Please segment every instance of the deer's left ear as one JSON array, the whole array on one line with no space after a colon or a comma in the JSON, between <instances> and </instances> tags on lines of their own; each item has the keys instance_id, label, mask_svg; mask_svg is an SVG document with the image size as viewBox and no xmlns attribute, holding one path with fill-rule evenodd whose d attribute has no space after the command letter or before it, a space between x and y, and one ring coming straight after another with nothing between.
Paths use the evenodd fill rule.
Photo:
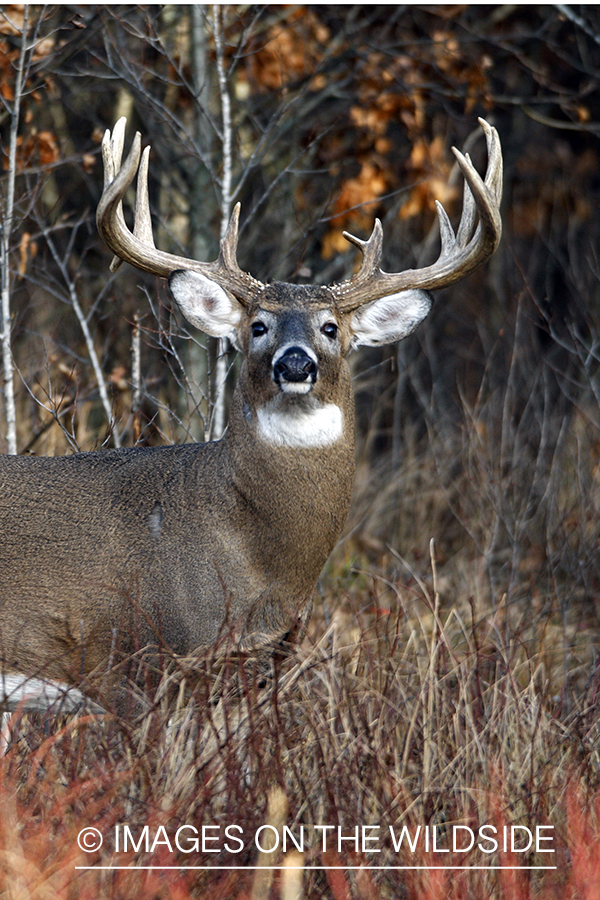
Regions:
<instances>
[{"instance_id":1,"label":"deer's left ear","mask_svg":"<svg viewBox=\"0 0 600 900\"><path fill-rule=\"evenodd\" d=\"M433 298L429 292L418 290L408 290L386 296L367 304L356 311L351 320L351 327L353 334L351 347L384 345L398 341L409 335L428 314L432 306Z\"/></svg>"}]
</instances>

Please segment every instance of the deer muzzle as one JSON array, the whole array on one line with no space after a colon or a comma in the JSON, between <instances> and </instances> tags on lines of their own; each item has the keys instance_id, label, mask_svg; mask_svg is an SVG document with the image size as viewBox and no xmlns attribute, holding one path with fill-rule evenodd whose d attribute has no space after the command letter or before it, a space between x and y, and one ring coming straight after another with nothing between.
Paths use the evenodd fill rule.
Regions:
<instances>
[{"instance_id":1,"label":"deer muzzle","mask_svg":"<svg viewBox=\"0 0 600 900\"><path fill-rule=\"evenodd\" d=\"M307 393L312 389L317 377L318 367L316 358L301 346L290 346L282 353L274 358L273 365L273 379L282 391L290 393Z\"/></svg>"}]
</instances>

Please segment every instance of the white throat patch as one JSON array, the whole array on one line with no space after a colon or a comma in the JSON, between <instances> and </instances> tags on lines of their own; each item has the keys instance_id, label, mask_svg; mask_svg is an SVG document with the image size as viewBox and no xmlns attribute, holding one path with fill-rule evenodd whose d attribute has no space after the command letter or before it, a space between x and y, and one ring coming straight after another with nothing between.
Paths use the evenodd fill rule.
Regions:
<instances>
[{"instance_id":1,"label":"white throat patch","mask_svg":"<svg viewBox=\"0 0 600 900\"><path fill-rule=\"evenodd\" d=\"M311 409L279 409L268 405L257 410L259 433L262 439L275 446L303 448L328 446L341 438L343 431L343 417L341 409L332 403Z\"/></svg>"}]
</instances>

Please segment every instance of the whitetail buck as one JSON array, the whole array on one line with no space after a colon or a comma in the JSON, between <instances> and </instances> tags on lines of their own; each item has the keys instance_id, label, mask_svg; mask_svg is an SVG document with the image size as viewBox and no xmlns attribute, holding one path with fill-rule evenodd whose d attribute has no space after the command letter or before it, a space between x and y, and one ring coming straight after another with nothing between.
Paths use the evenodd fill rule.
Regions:
<instances>
[{"instance_id":1,"label":"whitetail buck","mask_svg":"<svg viewBox=\"0 0 600 900\"><path fill-rule=\"evenodd\" d=\"M488 166L483 180L465 155L454 151L466 182L462 216L456 235L443 208L438 205L441 240L440 258L430 267L393 274L381 271L382 229L378 219L368 241L344 235L363 252L361 268L349 280L325 287L260 282L237 267L239 205L235 209L216 262L196 262L158 251L153 243L147 189L148 147L140 160L140 134L121 167L125 120L121 120L103 142L105 184L96 219L101 236L116 256L144 271L169 279L170 292L187 321L207 334L231 339L243 356L226 435L218 442L156 448L115 449L56 458L0 457L0 649L5 673L4 692L22 700L24 675L34 676L33 695L45 679L71 686L103 673L119 654L162 643L175 654L189 657L227 634L241 651L261 650L299 637L310 614L312 593L323 566L345 524L353 485L354 465L353 395L346 356L355 346L394 343L410 334L431 309L430 291L461 280L493 254L501 236L502 152L496 130L480 119L487 140ZM123 216L122 199L139 167L135 227L130 231Z\"/></svg>"}]
</instances>

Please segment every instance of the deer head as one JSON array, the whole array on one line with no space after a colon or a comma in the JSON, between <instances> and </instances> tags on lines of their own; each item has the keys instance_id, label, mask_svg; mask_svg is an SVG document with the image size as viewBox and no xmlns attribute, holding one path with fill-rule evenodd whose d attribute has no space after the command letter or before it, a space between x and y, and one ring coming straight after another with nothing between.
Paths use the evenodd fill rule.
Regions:
<instances>
[{"instance_id":1,"label":"deer head","mask_svg":"<svg viewBox=\"0 0 600 900\"><path fill-rule=\"evenodd\" d=\"M264 319L276 317L283 306L319 312L321 333L329 340L339 339L342 354L355 346L391 343L409 335L428 312L432 301L426 292L450 285L467 276L493 254L502 235L499 208L502 191L502 159L498 132L483 119L479 120L486 137L488 153L487 173L482 180L468 157L453 149L466 181L462 215L456 235L442 206L437 203L442 248L436 262L425 268L389 274L381 270L383 231L378 218L367 242L344 231L344 236L362 251L362 265L348 281L325 286L294 286L280 283L264 284L239 268L237 261L238 226L241 205L235 205L217 260L209 263L186 259L157 250L153 241L147 186L149 147L140 155L141 139L138 132L125 163L121 166L126 119L119 120L112 135L107 130L103 143L105 186L96 217L100 234L116 255L113 267L124 260L147 272L169 279L169 288L187 321L212 336L230 338L236 346L247 353L249 340L256 340L272 330ZM303 393L314 383L315 371L307 362L302 367L297 359L293 379L286 376L278 381L285 391ZM126 226L122 210L122 197L139 169L134 231ZM265 314L256 318L259 309Z\"/></svg>"}]
</instances>

